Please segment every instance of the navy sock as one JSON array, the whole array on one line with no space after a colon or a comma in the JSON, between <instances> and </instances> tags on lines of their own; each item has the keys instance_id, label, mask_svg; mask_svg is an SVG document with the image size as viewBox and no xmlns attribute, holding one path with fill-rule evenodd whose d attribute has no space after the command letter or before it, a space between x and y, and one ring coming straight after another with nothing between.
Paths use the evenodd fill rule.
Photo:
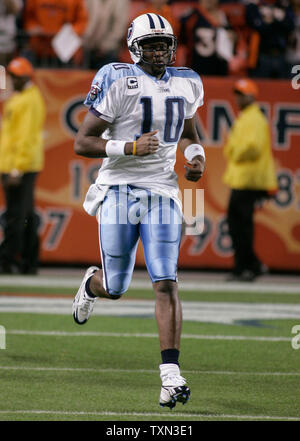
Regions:
<instances>
[{"instance_id":1,"label":"navy sock","mask_svg":"<svg viewBox=\"0 0 300 441\"><path fill-rule=\"evenodd\" d=\"M93 294L90 288L90 283L92 276L88 278L85 285L85 290L89 297L94 298L98 297L97 296Z\"/></svg>"},{"instance_id":2,"label":"navy sock","mask_svg":"<svg viewBox=\"0 0 300 441\"><path fill-rule=\"evenodd\" d=\"M179 360L179 350L175 349L167 349L162 351L161 352L162 362L163 364L167 363L171 363L179 365L178 358Z\"/></svg>"}]
</instances>

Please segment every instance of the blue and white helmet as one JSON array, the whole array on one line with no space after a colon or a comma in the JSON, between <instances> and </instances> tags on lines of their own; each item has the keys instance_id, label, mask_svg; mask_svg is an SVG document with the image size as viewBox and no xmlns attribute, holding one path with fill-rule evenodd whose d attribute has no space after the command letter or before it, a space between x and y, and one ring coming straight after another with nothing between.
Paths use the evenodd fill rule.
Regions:
<instances>
[{"instance_id":1,"label":"blue and white helmet","mask_svg":"<svg viewBox=\"0 0 300 441\"><path fill-rule=\"evenodd\" d=\"M143 60L143 50L140 42L156 37L162 37L167 40L169 47L169 59L168 64L174 63L176 56L177 39L173 32L172 26L170 24L165 18L157 14L152 13L148 13L139 16L133 20L128 29L127 42L129 50L132 59L136 64Z\"/></svg>"}]
</instances>

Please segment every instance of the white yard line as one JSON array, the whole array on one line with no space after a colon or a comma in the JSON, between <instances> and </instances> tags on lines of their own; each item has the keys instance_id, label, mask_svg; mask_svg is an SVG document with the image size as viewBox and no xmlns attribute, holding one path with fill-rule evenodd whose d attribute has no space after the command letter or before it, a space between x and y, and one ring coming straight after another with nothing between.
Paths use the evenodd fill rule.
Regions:
<instances>
[{"instance_id":1,"label":"white yard line","mask_svg":"<svg viewBox=\"0 0 300 441\"><path fill-rule=\"evenodd\" d=\"M54 331L43 331L37 330L33 331L29 330L15 330L7 330L5 334L18 335L49 336L70 337L114 337L137 338L157 338L159 334L151 333L128 333L106 332L96 332L90 331L86 332L82 332ZM182 339L210 340L229 340L252 341L277 342L283 341L287 342L291 342L291 337L284 337L250 336L226 335L212 335L190 334L182 334Z\"/></svg>"},{"instance_id":2,"label":"white yard line","mask_svg":"<svg viewBox=\"0 0 300 441\"><path fill-rule=\"evenodd\" d=\"M300 324L300 304L277 303L215 302L208 302L182 301L183 315L183 319L188 321L222 323L230 324L245 321L253 321L283 319L296 319ZM73 298L68 298L25 296L18 296L0 295L0 312L14 312L71 315L72 304ZM111 301L102 299L96 301L94 309L93 316L134 317L154 318L155 303L154 300L130 300L125 297L117 301Z\"/></svg>"},{"instance_id":3,"label":"white yard line","mask_svg":"<svg viewBox=\"0 0 300 441\"><path fill-rule=\"evenodd\" d=\"M254 420L283 420L300 421L300 417L280 416L254 415L241 415L219 414L183 413L175 412L170 412L166 413L162 412L152 413L144 412L146 413L138 412L108 412L110 411L102 412L69 411L41 410L29 410L0 410L0 414L23 415L46 415L69 416L79 416L120 417L164 417L177 419L180 417L192 418L215 419L217 420L222 418L227 419Z\"/></svg>"},{"instance_id":4,"label":"white yard line","mask_svg":"<svg viewBox=\"0 0 300 441\"><path fill-rule=\"evenodd\" d=\"M129 369L107 368L88 368L84 367L80 368L68 367L64 367L22 366L0 366L0 370L15 370L35 372L68 372L77 373L75 372L98 373L100 374L105 373L120 373L139 374L144 373L149 374L153 374L157 375L158 370L142 369ZM205 375L221 375L236 376L240 375L245 376L280 376L285 377L300 376L300 372L255 372L233 371L218 371L186 370L182 370L182 373L186 374Z\"/></svg>"}]
</instances>

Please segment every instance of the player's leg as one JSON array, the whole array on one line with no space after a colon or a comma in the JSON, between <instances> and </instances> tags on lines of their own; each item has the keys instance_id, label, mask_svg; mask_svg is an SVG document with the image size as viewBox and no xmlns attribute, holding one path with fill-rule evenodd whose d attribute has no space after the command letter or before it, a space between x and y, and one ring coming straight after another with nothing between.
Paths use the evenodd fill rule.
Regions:
<instances>
[{"instance_id":1,"label":"player's leg","mask_svg":"<svg viewBox=\"0 0 300 441\"><path fill-rule=\"evenodd\" d=\"M181 303L178 296L178 285L176 281L170 280L163 280L153 283L153 287L155 294L156 301L155 304L155 315L158 328L160 343L160 349L162 352L171 348L173 348L179 351L180 347L180 342L182 319L182 312Z\"/></svg>"},{"instance_id":2,"label":"player's leg","mask_svg":"<svg viewBox=\"0 0 300 441\"><path fill-rule=\"evenodd\" d=\"M160 406L175 407L177 401L184 404L188 401L190 394L190 388L186 385L186 381L180 374L179 362L180 344L182 317L182 310L180 301L178 295L178 284L172 280L162 280L153 284L156 297L156 302L155 313L159 334L162 362L160 365L160 375L162 382L162 386L160 396Z\"/></svg>"},{"instance_id":3,"label":"player's leg","mask_svg":"<svg viewBox=\"0 0 300 441\"><path fill-rule=\"evenodd\" d=\"M149 274L152 281L156 299L156 307L155 311L159 334L161 350L172 348L179 349L182 317L181 306L178 295L177 276L177 266L181 233L181 221L182 217L180 209L174 202L168 198L157 197L150 200L150 208L140 227L141 237L143 245L146 263Z\"/></svg>"},{"instance_id":4,"label":"player's leg","mask_svg":"<svg viewBox=\"0 0 300 441\"><path fill-rule=\"evenodd\" d=\"M162 361L160 368L160 373L162 384L160 399L160 404L171 408L175 406L177 401L185 402L189 399L190 391L186 384L186 380L180 375L179 362L180 341L182 320L182 307L178 296L177 273L177 265L181 233L181 223L182 217L180 209L173 201L167 198L163 198L157 203L152 202L147 217L141 225L141 237L143 244L147 268L152 281L156 299L155 312L159 335Z\"/></svg>"},{"instance_id":5,"label":"player's leg","mask_svg":"<svg viewBox=\"0 0 300 441\"><path fill-rule=\"evenodd\" d=\"M88 319L93 309L95 301L98 297L116 300L128 289L131 279L135 261L136 250L139 237L138 226L127 222L118 222L127 218L127 205L120 206L116 201L119 197L119 191L117 187L110 190L103 203L99 215L99 242L102 264L102 271L97 267L90 267L86 272L78 292L73 303L73 312L74 320L79 324L85 323ZM117 208L116 213L113 211Z\"/></svg>"}]
</instances>

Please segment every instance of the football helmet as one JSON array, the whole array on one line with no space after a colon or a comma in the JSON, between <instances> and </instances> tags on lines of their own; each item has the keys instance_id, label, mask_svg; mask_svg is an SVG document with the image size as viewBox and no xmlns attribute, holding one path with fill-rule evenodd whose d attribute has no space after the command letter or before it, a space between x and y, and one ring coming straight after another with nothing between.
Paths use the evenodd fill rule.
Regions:
<instances>
[{"instance_id":1,"label":"football helmet","mask_svg":"<svg viewBox=\"0 0 300 441\"><path fill-rule=\"evenodd\" d=\"M156 38L160 38L167 41L169 56L167 64L172 64L175 62L176 56L177 39L173 32L172 26L170 24L165 18L157 14L151 13L147 13L137 17L137 18L133 20L128 29L127 42L129 50L132 60L136 63L142 61L146 62L143 57L143 52L142 43L149 39Z\"/></svg>"}]
</instances>

